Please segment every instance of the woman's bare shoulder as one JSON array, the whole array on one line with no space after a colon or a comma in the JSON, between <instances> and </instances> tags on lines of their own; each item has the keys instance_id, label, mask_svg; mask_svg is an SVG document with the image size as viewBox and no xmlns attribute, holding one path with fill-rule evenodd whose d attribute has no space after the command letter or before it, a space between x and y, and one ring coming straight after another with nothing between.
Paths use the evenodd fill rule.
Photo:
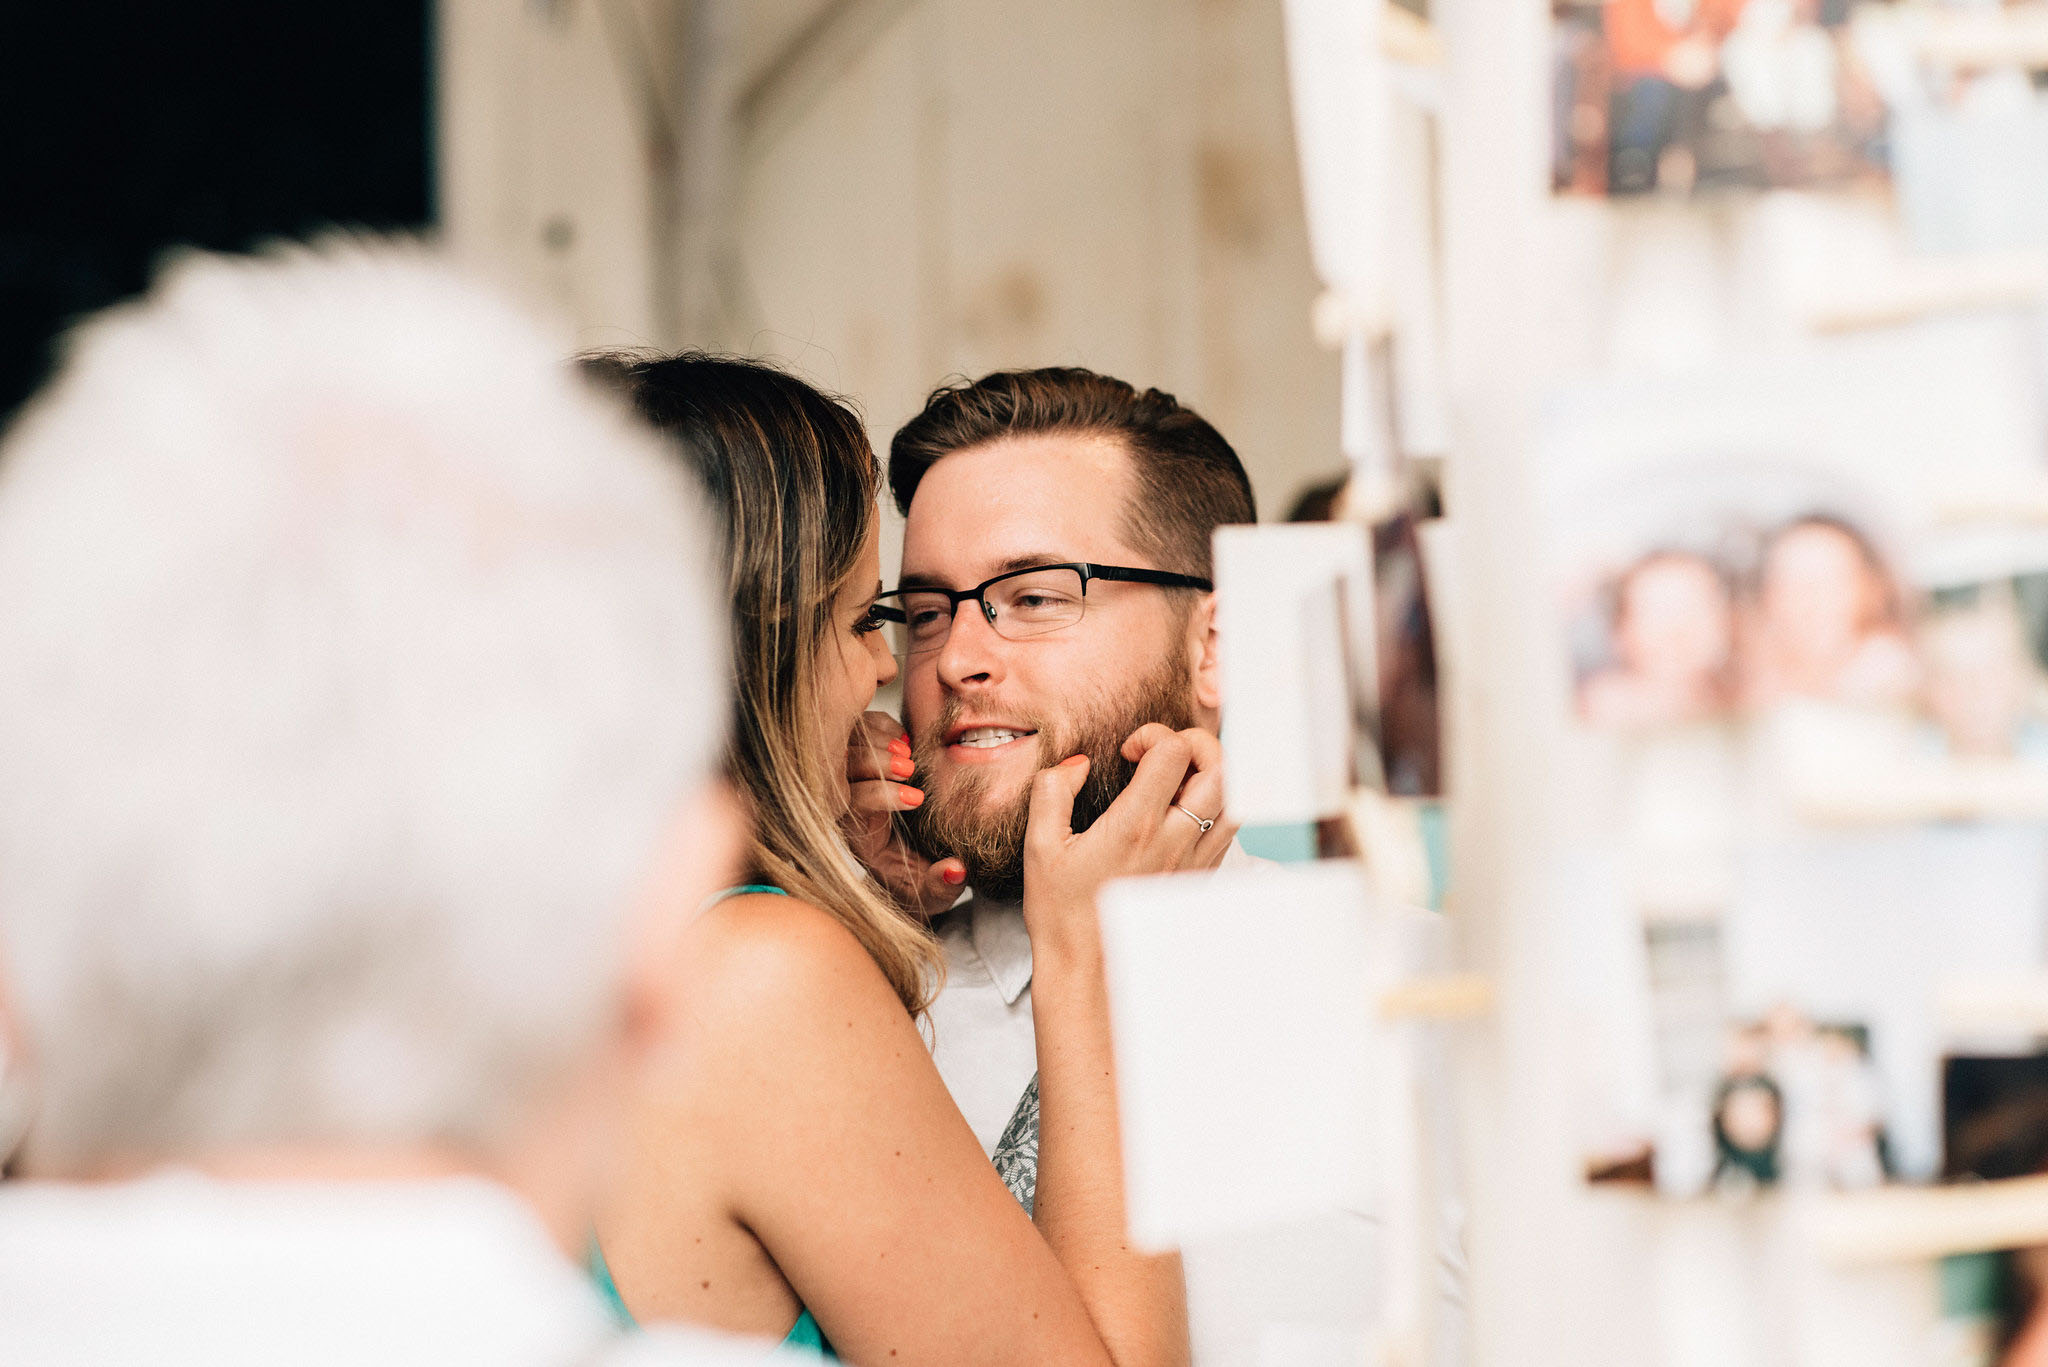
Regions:
<instances>
[{"instance_id":1,"label":"woman's bare shoulder","mask_svg":"<svg viewBox=\"0 0 2048 1367\"><path fill-rule=\"evenodd\" d=\"M744 1030L772 1024L785 1033L796 1018L845 1012L908 1019L882 972L849 929L828 912L801 898L763 893L727 897L708 908L691 924L681 947L693 1013L701 1018L711 1013Z\"/></svg>"}]
</instances>

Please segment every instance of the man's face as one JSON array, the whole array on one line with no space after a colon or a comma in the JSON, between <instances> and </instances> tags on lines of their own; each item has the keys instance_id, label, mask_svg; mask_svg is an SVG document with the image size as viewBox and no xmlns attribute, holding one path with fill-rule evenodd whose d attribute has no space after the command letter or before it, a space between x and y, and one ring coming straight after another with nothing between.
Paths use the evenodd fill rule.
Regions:
<instances>
[{"instance_id":1,"label":"man's face","mask_svg":"<svg viewBox=\"0 0 2048 1367\"><path fill-rule=\"evenodd\" d=\"M1145 585L1098 581L1088 584L1082 620L1049 634L1014 641L1000 636L973 604L962 604L943 646L908 658L904 674L905 717L927 798L915 825L928 854L960 854L979 890L991 895L1017 895L1025 808L1033 775L1077 752L1096 760L1076 812L1076 827L1093 818L1129 778L1129 768L1115 754L1128 734L1149 720L1187 727L1212 703L1196 685L1207 616L1189 613L1188 595ZM1159 569L1124 539L1123 526L1133 477L1123 445L1106 437L1047 435L1010 438L949 454L926 473L907 513L901 583L906 587L970 588L1008 570L1043 563L1086 562Z\"/></svg>"},{"instance_id":2,"label":"man's face","mask_svg":"<svg viewBox=\"0 0 2048 1367\"><path fill-rule=\"evenodd\" d=\"M1693 556L1665 555L1639 567L1629 576L1623 595L1621 619L1617 625L1620 653L1632 673L1686 682L1710 676L1725 666L1733 646L1733 607L1729 593L1711 565Z\"/></svg>"},{"instance_id":3,"label":"man's face","mask_svg":"<svg viewBox=\"0 0 2048 1367\"><path fill-rule=\"evenodd\" d=\"M1779 646L1809 658L1822 658L1853 649L1882 610L1883 589L1855 541L1837 528L1811 523L1785 532L1771 547L1763 568L1760 603L1766 626Z\"/></svg>"}]
</instances>

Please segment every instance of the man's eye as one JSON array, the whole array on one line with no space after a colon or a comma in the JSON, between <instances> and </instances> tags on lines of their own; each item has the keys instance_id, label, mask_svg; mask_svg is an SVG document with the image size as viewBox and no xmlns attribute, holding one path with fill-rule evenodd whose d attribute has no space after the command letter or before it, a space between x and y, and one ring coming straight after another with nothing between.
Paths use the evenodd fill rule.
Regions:
<instances>
[{"instance_id":1,"label":"man's eye","mask_svg":"<svg viewBox=\"0 0 2048 1367\"><path fill-rule=\"evenodd\" d=\"M1020 615L1042 617L1070 613L1078 601L1070 595L1051 590L1019 592L1009 603L1009 610Z\"/></svg>"}]
</instances>

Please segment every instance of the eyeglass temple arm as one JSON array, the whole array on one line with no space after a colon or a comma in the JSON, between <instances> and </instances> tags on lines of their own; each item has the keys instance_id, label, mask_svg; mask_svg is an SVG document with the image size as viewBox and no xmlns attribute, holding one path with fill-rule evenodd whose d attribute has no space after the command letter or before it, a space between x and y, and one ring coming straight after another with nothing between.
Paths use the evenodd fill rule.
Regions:
<instances>
[{"instance_id":1,"label":"eyeglass temple arm","mask_svg":"<svg viewBox=\"0 0 2048 1367\"><path fill-rule=\"evenodd\" d=\"M1213 582L1208 579L1163 571L1090 564L1079 565L1087 578L1114 581L1143 583L1166 587L1190 588L1205 592L1214 591Z\"/></svg>"}]
</instances>

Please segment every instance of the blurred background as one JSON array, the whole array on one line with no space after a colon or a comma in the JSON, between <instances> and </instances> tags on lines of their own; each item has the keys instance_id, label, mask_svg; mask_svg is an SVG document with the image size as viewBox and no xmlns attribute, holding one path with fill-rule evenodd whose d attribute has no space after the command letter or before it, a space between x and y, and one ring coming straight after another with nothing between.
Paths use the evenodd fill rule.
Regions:
<instances>
[{"instance_id":1,"label":"blurred background","mask_svg":"<svg viewBox=\"0 0 2048 1367\"><path fill-rule=\"evenodd\" d=\"M779 357L861 402L880 445L942 376L1019 365L1080 363L1178 393L1236 442L1271 515L1306 481L1337 469L1337 364L1303 326L1314 293L1288 104L1280 6L1255 0L1053 0L1024 6L988 0L383 0L343 8L122 1L86 7L13 5L0 23L0 185L0 411L15 405L46 369L48 340L65 319L139 290L157 253L177 243L231 249L333 223L431 228L573 322L583 346L708 346Z\"/></svg>"}]
</instances>

